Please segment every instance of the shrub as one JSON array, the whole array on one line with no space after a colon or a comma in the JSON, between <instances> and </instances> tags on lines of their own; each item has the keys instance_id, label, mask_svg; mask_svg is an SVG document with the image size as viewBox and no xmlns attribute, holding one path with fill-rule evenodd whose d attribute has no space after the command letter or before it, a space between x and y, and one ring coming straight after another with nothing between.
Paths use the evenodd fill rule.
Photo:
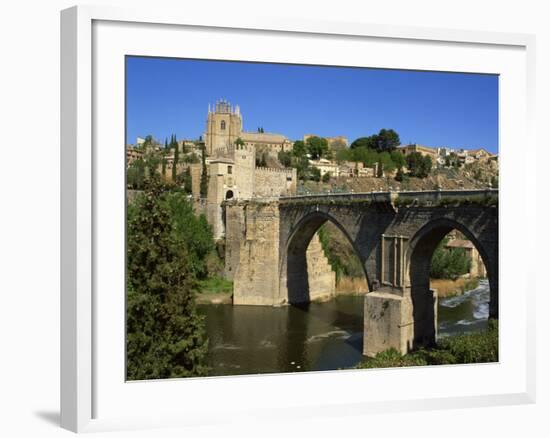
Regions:
<instances>
[{"instance_id":1,"label":"shrub","mask_svg":"<svg viewBox=\"0 0 550 438\"><path fill-rule=\"evenodd\" d=\"M498 321L490 319L487 331L482 331L454 336L445 338L439 341L436 347L430 350L422 349L403 355L394 349L390 349L379 353L373 358L366 358L355 368L380 368L414 366L429 365L460 364L498 362Z\"/></svg>"},{"instance_id":2,"label":"shrub","mask_svg":"<svg viewBox=\"0 0 550 438\"><path fill-rule=\"evenodd\" d=\"M471 265L471 261L464 248L453 248L447 249L444 246L448 239L443 239L438 245L432 257L432 261L430 271L430 277L437 279L451 279L455 280L462 275L466 274L470 271Z\"/></svg>"}]
</instances>

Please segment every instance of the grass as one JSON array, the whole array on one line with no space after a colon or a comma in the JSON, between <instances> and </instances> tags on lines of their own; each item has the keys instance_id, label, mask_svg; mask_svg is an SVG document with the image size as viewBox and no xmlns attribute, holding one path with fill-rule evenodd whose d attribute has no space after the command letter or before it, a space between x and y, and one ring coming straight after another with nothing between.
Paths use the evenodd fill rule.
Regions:
<instances>
[{"instance_id":1,"label":"grass","mask_svg":"<svg viewBox=\"0 0 550 438\"><path fill-rule=\"evenodd\" d=\"M437 346L431 349L421 349L402 356L396 349L391 349L378 353L374 358L365 358L356 368L382 368L433 365L483 363L498 362L498 321L490 319L488 330L465 334L444 338L438 342Z\"/></svg>"},{"instance_id":2,"label":"grass","mask_svg":"<svg viewBox=\"0 0 550 438\"><path fill-rule=\"evenodd\" d=\"M200 292L206 294L218 294L222 293L227 294L231 294L233 291L233 282L224 279L216 276L203 280L199 281Z\"/></svg>"},{"instance_id":3,"label":"grass","mask_svg":"<svg viewBox=\"0 0 550 438\"><path fill-rule=\"evenodd\" d=\"M477 278L469 278L471 279L467 279L461 288L461 292L464 293L471 290L476 289L479 285L479 279Z\"/></svg>"},{"instance_id":4,"label":"grass","mask_svg":"<svg viewBox=\"0 0 550 438\"><path fill-rule=\"evenodd\" d=\"M460 295L470 290L478 288L479 282L479 278L472 278L468 279L464 278L459 278L455 280L449 279L436 279L430 278L430 287L437 290L438 297L450 297Z\"/></svg>"}]
</instances>

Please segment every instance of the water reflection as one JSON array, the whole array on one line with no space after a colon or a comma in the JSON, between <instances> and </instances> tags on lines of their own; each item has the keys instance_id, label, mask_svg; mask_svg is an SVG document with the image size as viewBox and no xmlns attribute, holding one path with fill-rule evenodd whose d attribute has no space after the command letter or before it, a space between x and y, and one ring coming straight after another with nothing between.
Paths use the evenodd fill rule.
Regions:
<instances>
[{"instance_id":1,"label":"water reflection","mask_svg":"<svg viewBox=\"0 0 550 438\"><path fill-rule=\"evenodd\" d=\"M328 370L353 367L361 360L363 337L363 296L340 296L326 303L313 303L303 306L268 307L262 306L201 305L198 310L206 316L207 331L210 342L208 359L213 375L229 375ZM489 289L487 282L481 282L478 288L459 297L442 299L439 304L439 336L447 336L459 333L487 328Z\"/></svg>"}]
</instances>

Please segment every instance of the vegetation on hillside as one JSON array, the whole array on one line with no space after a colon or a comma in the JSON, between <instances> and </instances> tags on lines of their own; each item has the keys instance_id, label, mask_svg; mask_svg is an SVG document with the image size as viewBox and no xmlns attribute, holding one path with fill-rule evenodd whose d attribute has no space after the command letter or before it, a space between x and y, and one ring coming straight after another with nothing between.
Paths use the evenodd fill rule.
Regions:
<instances>
[{"instance_id":1,"label":"vegetation on hillside","mask_svg":"<svg viewBox=\"0 0 550 438\"><path fill-rule=\"evenodd\" d=\"M366 137L361 137L355 140L350 146L351 149L361 148L370 149L379 152L389 152L393 150L401 144L399 134L392 129L381 129L378 134L376 134Z\"/></svg>"},{"instance_id":2,"label":"vegetation on hillside","mask_svg":"<svg viewBox=\"0 0 550 438\"><path fill-rule=\"evenodd\" d=\"M336 282L339 283L344 277L357 278L364 278L365 276L363 268L359 259L355 253L353 248L347 239L339 229L331 223L327 222L321 226L318 232L319 239L325 255L332 269L336 275Z\"/></svg>"}]
</instances>

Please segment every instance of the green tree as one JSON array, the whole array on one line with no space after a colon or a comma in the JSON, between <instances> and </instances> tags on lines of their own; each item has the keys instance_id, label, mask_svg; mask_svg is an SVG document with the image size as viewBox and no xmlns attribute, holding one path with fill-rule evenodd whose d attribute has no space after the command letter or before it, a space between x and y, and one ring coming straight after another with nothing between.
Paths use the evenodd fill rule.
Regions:
<instances>
[{"instance_id":1,"label":"green tree","mask_svg":"<svg viewBox=\"0 0 550 438\"><path fill-rule=\"evenodd\" d=\"M131 163L128 167L126 177L128 186L133 189L138 190L142 189L144 185L145 179L145 168L146 166L144 160L140 158Z\"/></svg>"},{"instance_id":2,"label":"green tree","mask_svg":"<svg viewBox=\"0 0 550 438\"><path fill-rule=\"evenodd\" d=\"M330 172L326 172L325 175L324 173L321 179L323 183L328 183L330 180Z\"/></svg>"},{"instance_id":3,"label":"green tree","mask_svg":"<svg viewBox=\"0 0 550 438\"><path fill-rule=\"evenodd\" d=\"M291 167L292 163L292 155L290 151L279 151L278 154L278 159L281 164L285 167Z\"/></svg>"},{"instance_id":4,"label":"green tree","mask_svg":"<svg viewBox=\"0 0 550 438\"><path fill-rule=\"evenodd\" d=\"M399 167L395 176L395 180L399 182L403 182L405 179L405 174L402 169L402 167Z\"/></svg>"},{"instance_id":5,"label":"green tree","mask_svg":"<svg viewBox=\"0 0 550 438\"><path fill-rule=\"evenodd\" d=\"M390 152L400 145L400 138L397 132L392 129L381 129L378 134L373 135L366 137L361 137L353 141L350 147L351 149L362 148L372 149L378 152Z\"/></svg>"},{"instance_id":6,"label":"green tree","mask_svg":"<svg viewBox=\"0 0 550 438\"><path fill-rule=\"evenodd\" d=\"M444 248L449 239L443 239L438 245L432 257L432 260L430 272L430 277L438 279L456 279L462 275L466 274L470 271L471 261L464 248Z\"/></svg>"},{"instance_id":7,"label":"green tree","mask_svg":"<svg viewBox=\"0 0 550 438\"><path fill-rule=\"evenodd\" d=\"M145 165L145 179L148 180L158 176L158 169L161 164L161 157L153 152L145 155L144 159Z\"/></svg>"},{"instance_id":8,"label":"green tree","mask_svg":"<svg viewBox=\"0 0 550 438\"><path fill-rule=\"evenodd\" d=\"M180 242L184 242L188 253L188 264L192 272L197 279L204 279L208 276L208 271L206 262L207 256L215 250L213 235L211 227L203 214L198 216L194 213L192 205L185 194L181 192L172 192L166 194L163 199L169 211L174 233L174 239Z\"/></svg>"},{"instance_id":9,"label":"green tree","mask_svg":"<svg viewBox=\"0 0 550 438\"><path fill-rule=\"evenodd\" d=\"M183 174L183 183L184 191L188 194L192 194L192 182L191 171L190 167L187 167Z\"/></svg>"},{"instance_id":10,"label":"green tree","mask_svg":"<svg viewBox=\"0 0 550 438\"><path fill-rule=\"evenodd\" d=\"M208 347L203 318L197 314L194 296L197 289L197 285L186 243L178 238L178 234L172 222L171 213L162 188L157 179L153 178L145 193L138 197L128 208L127 233L127 334L126 342L127 354L127 379L132 380L170 378L206 375L208 371L205 362Z\"/></svg>"},{"instance_id":11,"label":"green tree","mask_svg":"<svg viewBox=\"0 0 550 438\"><path fill-rule=\"evenodd\" d=\"M308 156L302 155L304 156L295 157L293 166L297 169L297 176L299 180L306 181L310 176L310 171L309 173L310 168L309 161L307 157Z\"/></svg>"},{"instance_id":12,"label":"green tree","mask_svg":"<svg viewBox=\"0 0 550 438\"><path fill-rule=\"evenodd\" d=\"M176 184L177 178L177 166L179 162L179 146L175 135L173 134L171 138L170 146L174 151L174 156L172 168L172 181L175 185Z\"/></svg>"},{"instance_id":13,"label":"green tree","mask_svg":"<svg viewBox=\"0 0 550 438\"><path fill-rule=\"evenodd\" d=\"M390 156L395 165L396 168L398 169L403 167L407 165L406 164L405 156L399 151L393 150L390 154Z\"/></svg>"},{"instance_id":14,"label":"green tree","mask_svg":"<svg viewBox=\"0 0 550 438\"><path fill-rule=\"evenodd\" d=\"M206 155L205 144L201 142L201 147L202 153L201 155L202 167L200 183L200 194L201 198L205 198L207 197L208 187L208 179L206 163Z\"/></svg>"},{"instance_id":15,"label":"green tree","mask_svg":"<svg viewBox=\"0 0 550 438\"><path fill-rule=\"evenodd\" d=\"M376 148L380 153L385 151L390 152L400 145L400 139L398 133L392 129L381 129L376 137Z\"/></svg>"},{"instance_id":16,"label":"green tree","mask_svg":"<svg viewBox=\"0 0 550 438\"><path fill-rule=\"evenodd\" d=\"M244 146L245 143L244 142L242 138L238 137L235 141L234 143L235 145L240 147Z\"/></svg>"},{"instance_id":17,"label":"green tree","mask_svg":"<svg viewBox=\"0 0 550 438\"><path fill-rule=\"evenodd\" d=\"M319 168L314 167L310 167L310 179L316 182L319 182L321 178L321 173Z\"/></svg>"},{"instance_id":18,"label":"green tree","mask_svg":"<svg viewBox=\"0 0 550 438\"><path fill-rule=\"evenodd\" d=\"M358 138L351 143L350 148L350 149L363 148L369 149L373 149L373 150L377 148L377 138L376 134L371 136Z\"/></svg>"},{"instance_id":19,"label":"green tree","mask_svg":"<svg viewBox=\"0 0 550 438\"><path fill-rule=\"evenodd\" d=\"M336 160L339 163L346 161L354 161L353 158L353 151L347 148L339 150L335 153Z\"/></svg>"},{"instance_id":20,"label":"green tree","mask_svg":"<svg viewBox=\"0 0 550 438\"><path fill-rule=\"evenodd\" d=\"M423 178L427 177L431 173L432 163L431 157L427 156L422 156L421 152L414 152L406 156L407 166L409 170L409 174L414 177Z\"/></svg>"},{"instance_id":21,"label":"green tree","mask_svg":"<svg viewBox=\"0 0 550 438\"><path fill-rule=\"evenodd\" d=\"M148 146L150 146L154 144L154 140L152 136L153 135L147 135L144 140L143 146L144 148Z\"/></svg>"},{"instance_id":22,"label":"green tree","mask_svg":"<svg viewBox=\"0 0 550 438\"><path fill-rule=\"evenodd\" d=\"M383 168L384 172L389 173L391 173L396 169L396 165L391 156L389 152L383 152L379 154L379 162L382 163Z\"/></svg>"},{"instance_id":23,"label":"green tree","mask_svg":"<svg viewBox=\"0 0 550 438\"><path fill-rule=\"evenodd\" d=\"M294 142L292 153L293 152L294 157L302 157L306 155L307 151L306 146L304 142L300 140L298 140Z\"/></svg>"}]
</instances>

